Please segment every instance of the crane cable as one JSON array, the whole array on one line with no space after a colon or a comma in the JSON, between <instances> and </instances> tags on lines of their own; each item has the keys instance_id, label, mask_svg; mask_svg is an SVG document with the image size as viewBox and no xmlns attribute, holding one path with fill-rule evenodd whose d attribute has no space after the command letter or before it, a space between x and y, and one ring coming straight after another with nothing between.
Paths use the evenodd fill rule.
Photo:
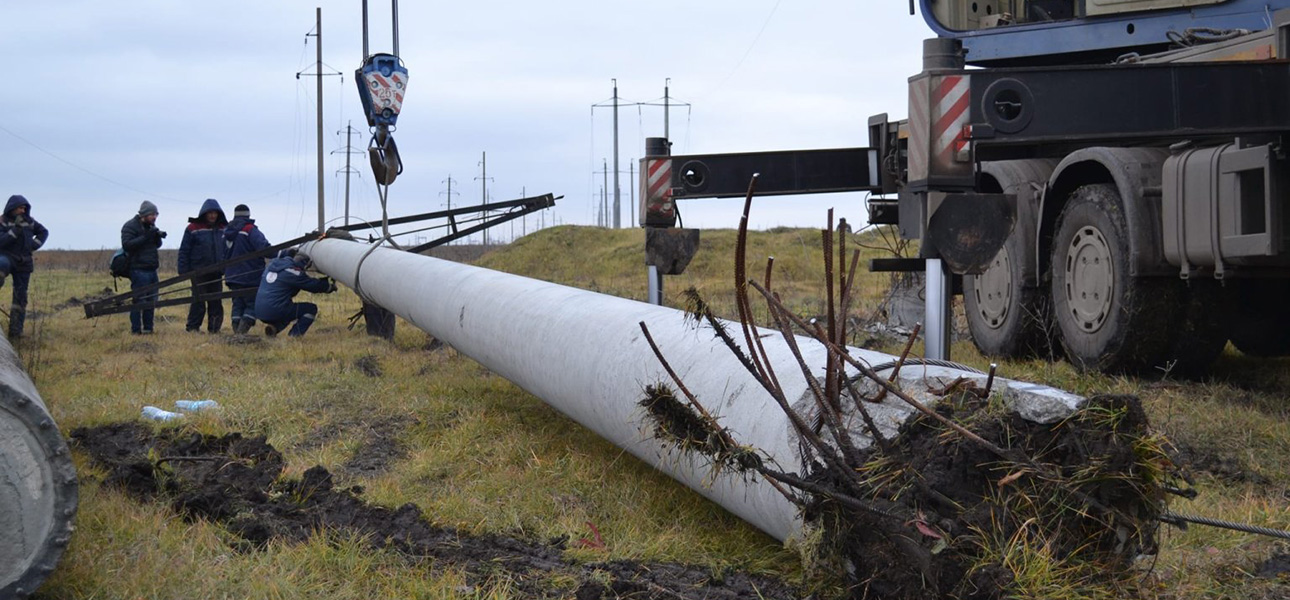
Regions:
<instances>
[{"instance_id":1,"label":"crane cable","mask_svg":"<svg viewBox=\"0 0 1290 600\"><path fill-rule=\"evenodd\" d=\"M1176 526L1186 531L1188 524L1196 524L1283 539L1290 540L1290 531L1276 529L1206 517L1169 512L1165 512L1158 516L1158 521Z\"/></svg>"}]
</instances>

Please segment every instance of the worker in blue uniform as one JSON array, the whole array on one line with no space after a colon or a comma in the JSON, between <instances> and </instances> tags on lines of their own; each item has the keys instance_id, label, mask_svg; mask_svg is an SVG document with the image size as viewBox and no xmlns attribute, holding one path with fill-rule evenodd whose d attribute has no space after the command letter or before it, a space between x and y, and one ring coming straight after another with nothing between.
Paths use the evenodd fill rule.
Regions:
<instances>
[{"instance_id":1,"label":"worker in blue uniform","mask_svg":"<svg viewBox=\"0 0 1290 600\"><path fill-rule=\"evenodd\" d=\"M337 289L334 281L324 277L314 278L304 274L311 261L307 255L293 249L285 250L265 267L255 299L255 316L266 323L265 334L273 337L295 322L288 335L294 337L303 336L314 322L318 309L316 304L305 302L294 302L294 297L302 290L314 293L332 293Z\"/></svg>"},{"instance_id":2,"label":"worker in blue uniform","mask_svg":"<svg viewBox=\"0 0 1290 600\"><path fill-rule=\"evenodd\" d=\"M180 275L219 263L223 260L225 252L223 234L228 221L217 200L208 198L202 205L197 217L189 218L189 224L185 230L179 251L177 264ZM221 299L210 299L209 295L220 294L223 290L224 273L216 271L205 273L192 278L192 293L194 298L208 296L207 300L196 300L190 306L186 326L187 332L200 332L203 320L207 321L208 331L213 334L219 332L222 326L224 310Z\"/></svg>"},{"instance_id":3,"label":"worker in blue uniform","mask_svg":"<svg viewBox=\"0 0 1290 600\"><path fill-rule=\"evenodd\" d=\"M49 231L30 216L31 205L23 195L13 195L8 200L0 217L0 286L4 285L5 278L12 274L13 284L13 298L9 314L10 318L8 336L11 341L23 337L30 277L34 269L33 252L41 247L47 239Z\"/></svg>"}]
</instances>

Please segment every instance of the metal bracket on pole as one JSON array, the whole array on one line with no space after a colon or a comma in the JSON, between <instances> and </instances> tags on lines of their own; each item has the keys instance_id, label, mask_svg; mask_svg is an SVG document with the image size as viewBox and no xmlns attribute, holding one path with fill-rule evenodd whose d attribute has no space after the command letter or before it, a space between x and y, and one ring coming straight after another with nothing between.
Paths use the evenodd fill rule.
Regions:
<instances>
[{"instance_id":1,"label":"metal bracket on pole","mask_svg":"<svg viewBox=\"0 0 1290 600\"><path fill-rule=\"evenodd\" d=\"M952 275L947 271L942 259L927 259L925 277L925 315L924 322L925 356L930 359L950 360L950 351Z\"/></svg>"}]
</instances>

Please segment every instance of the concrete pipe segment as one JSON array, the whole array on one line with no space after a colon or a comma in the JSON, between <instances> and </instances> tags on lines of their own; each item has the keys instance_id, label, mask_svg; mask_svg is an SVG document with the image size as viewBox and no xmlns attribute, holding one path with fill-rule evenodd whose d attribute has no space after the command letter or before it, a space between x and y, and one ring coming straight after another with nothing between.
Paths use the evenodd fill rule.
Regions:
<instances>
[{"instance_id":1,"label":"concrete pipe segment","mask_svg":"<svg viewBox=\"0 0 1290 600\"><path fill-rule=\"evenodd\" d=\"M7 340L0 338L0 599L24 598L32 594L54 569L70 538L77 504L77 483L75 471L65 442L17 355Z\"/></svg>"},{"instance_id":2,"label":"concrete pipe segment","mask_svg":"<svg viewBox=\"0 0 1290 600\"><path fill-rule=\"evenodd\" d=\"M803 527L798 510L762 479L723 474L714 477L707 460L682 453L654 437L653 426L639 405L647 385L662 383L675 388L647 343L638 324L644 321L669 362L708 410L742 443L761 448L786 471L805 472L797 437L785 413L706 326L696 327L681 311L391 249L336 239L324 239L304 246L319 271L355 289L364 298L391 311L549 404L560 412L780 540L788 540ZM1082 405L1083 398L1045 386L996 379L994 390L1023 417L1042 422L1056 422ZM800 398L795 407L804 415L814 403L797 362L777 332L764 331L766 347L788 398ZM926 390L963 376L983 384L985 375L943 367L906 366L900 374L905 390ZM913 409L890 398L872 410L881 429L892 435ZM797 343L819 377L824 373L826 349L816 341L799 336ZM896 359L890 355L852 348L853 355L876 366ZM859 415L847 415L855 432L861 430Z\"/></svg>"}]
</instances>

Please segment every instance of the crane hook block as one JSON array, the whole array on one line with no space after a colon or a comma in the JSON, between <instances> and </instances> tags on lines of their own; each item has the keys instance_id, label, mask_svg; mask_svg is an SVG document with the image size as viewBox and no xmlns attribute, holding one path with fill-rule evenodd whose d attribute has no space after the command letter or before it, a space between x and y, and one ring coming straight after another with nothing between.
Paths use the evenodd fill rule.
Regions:
<instances>
[{"instance_id":1,"label":"crane hook block","mask_svg":"<svg viewBox=\"0 0 1290 600\"><path fill-rule=\"evenodd\" d=\"M356 73L355 80L359 89L359 96L370 127L385 126L394 127L403 102L408 80L408 71L396 55L380 53L368 56Z\"/></svg>"}]
</instances>

